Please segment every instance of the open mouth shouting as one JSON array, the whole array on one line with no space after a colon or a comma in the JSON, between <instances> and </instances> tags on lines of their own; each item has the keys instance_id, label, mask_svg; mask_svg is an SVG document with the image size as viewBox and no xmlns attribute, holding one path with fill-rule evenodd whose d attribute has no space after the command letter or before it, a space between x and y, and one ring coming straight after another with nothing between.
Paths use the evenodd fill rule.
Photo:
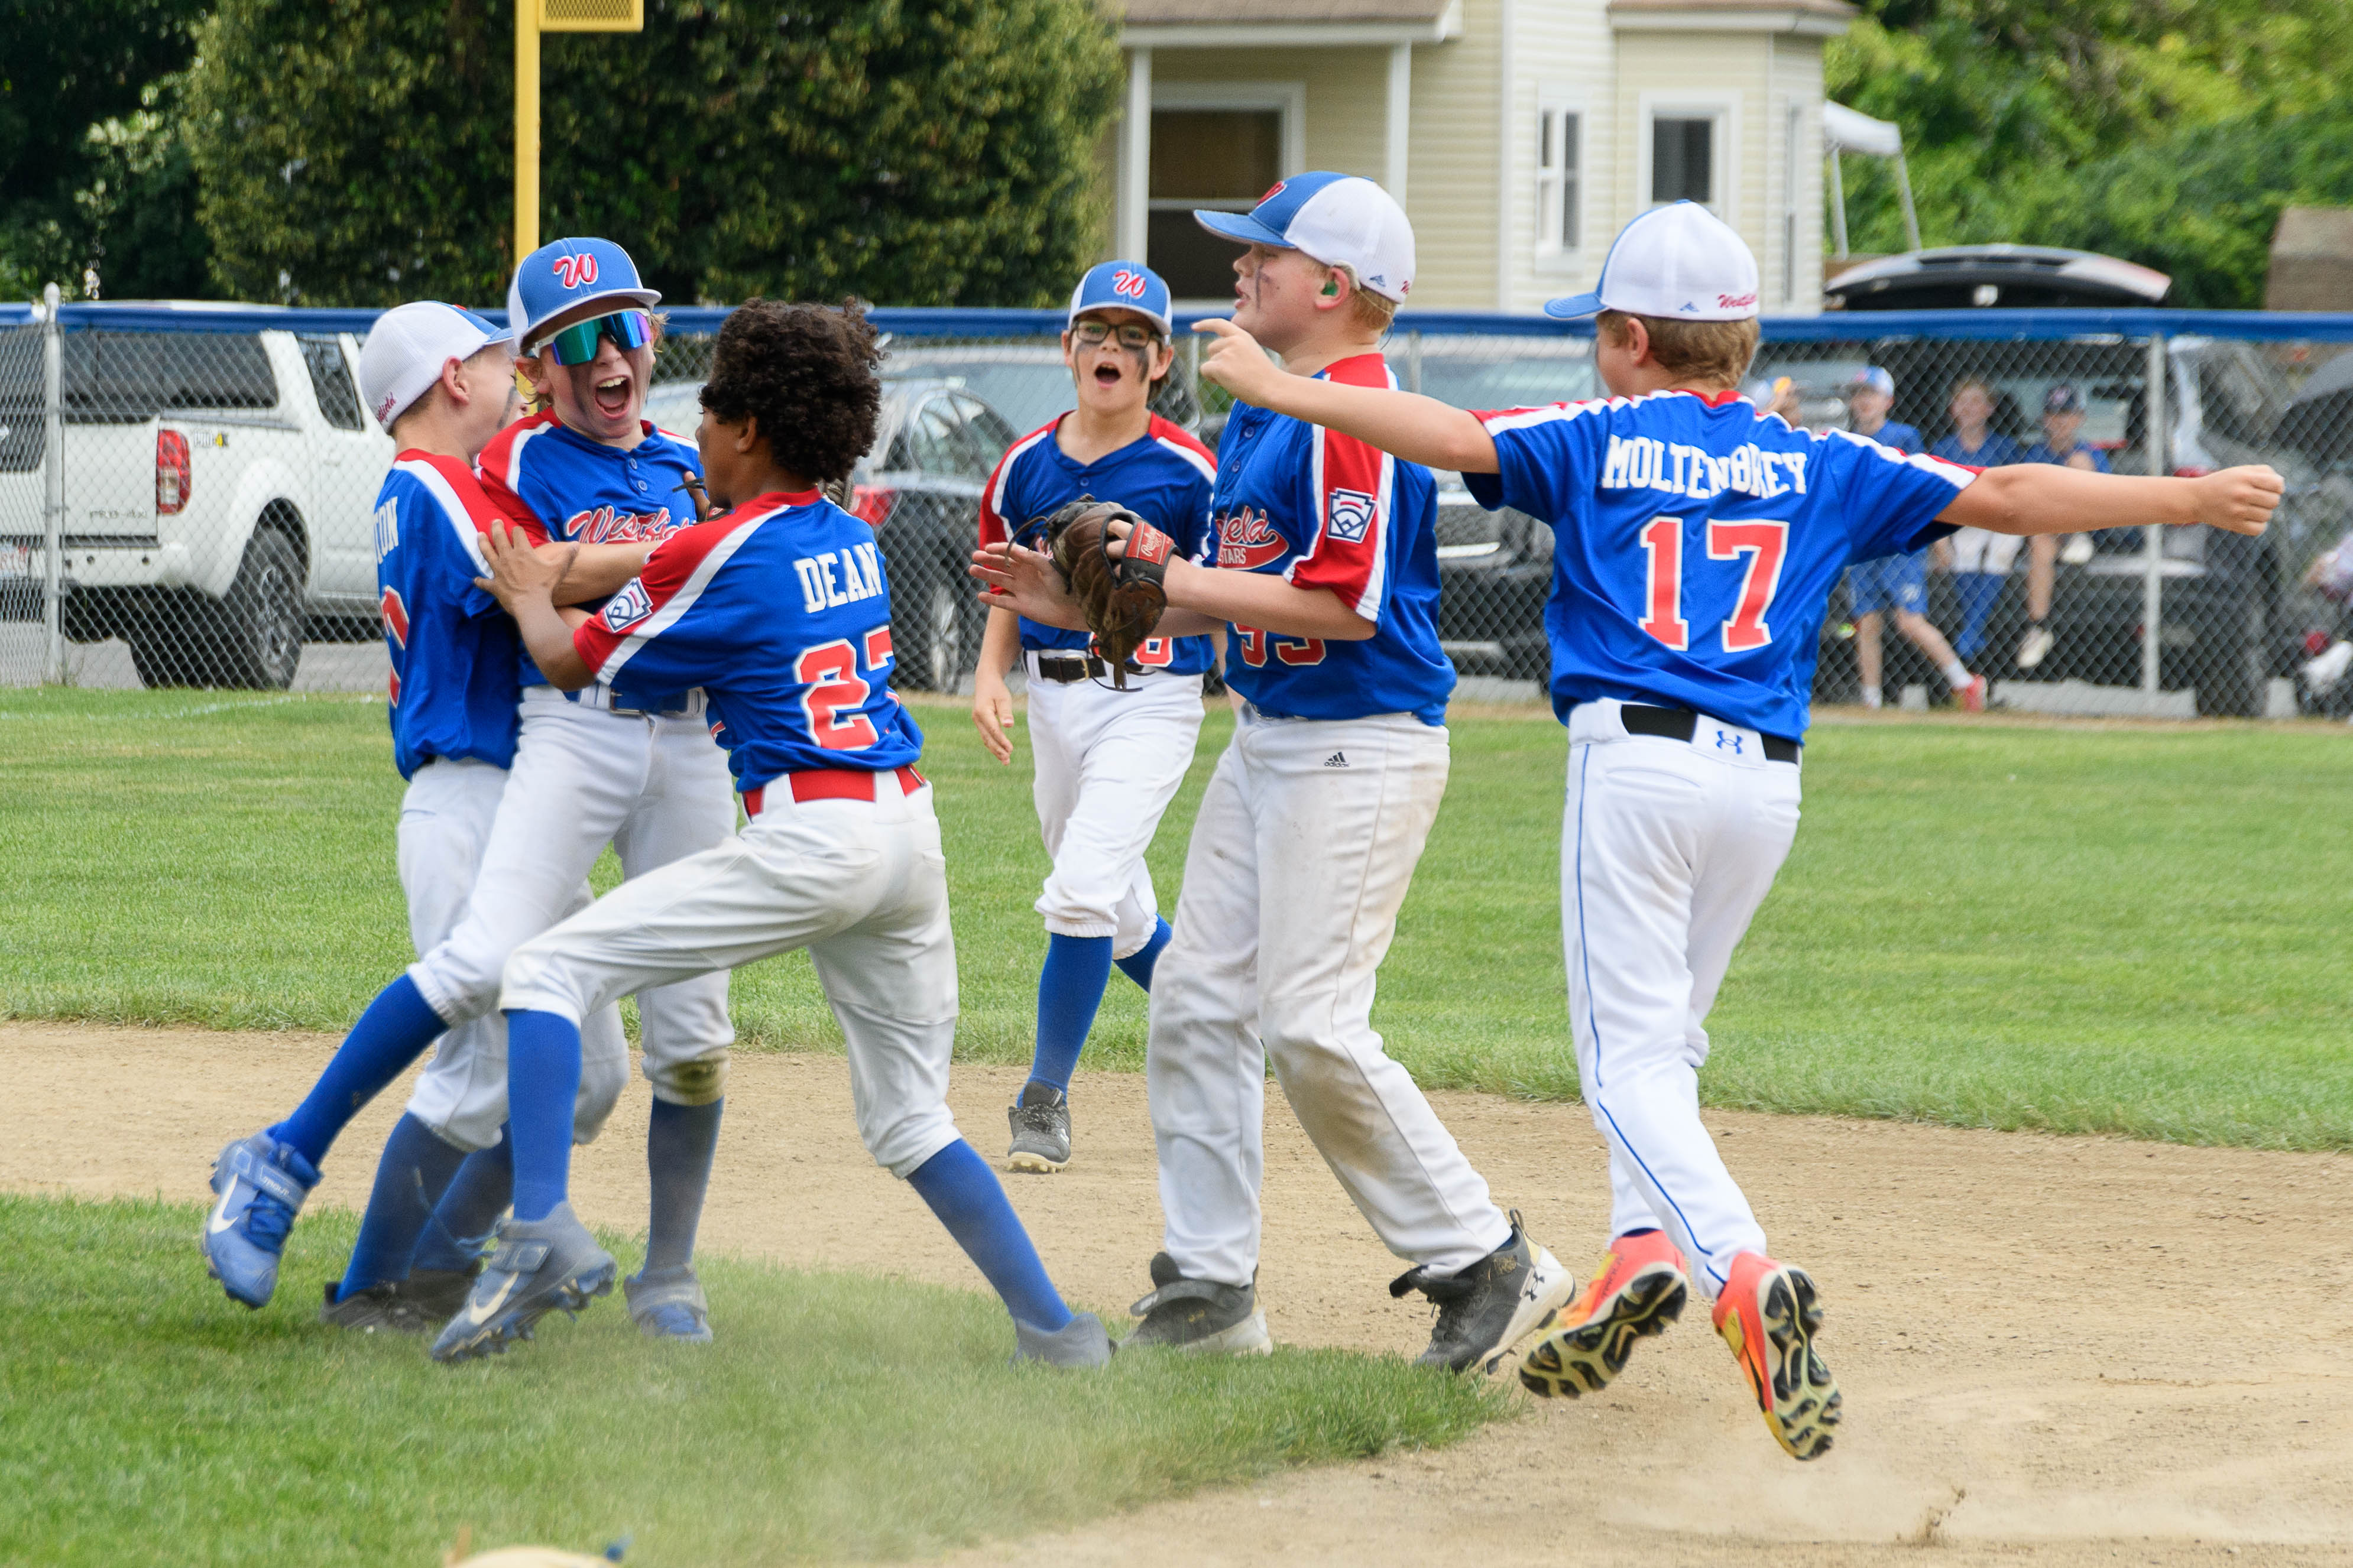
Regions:
<instances>
[{"instance_id":1,"label":"open mouth shouting","mask_svg":"<svg viewBox=\"0 0 2353 1568\"><path fill-rule=\"evenodd\" d=\"M634 376L626 368L596 374L591 390L594 404L598 413L607 419L619 421L630 419L634 412L635 395Z\"/></svg>"}]
</instances>

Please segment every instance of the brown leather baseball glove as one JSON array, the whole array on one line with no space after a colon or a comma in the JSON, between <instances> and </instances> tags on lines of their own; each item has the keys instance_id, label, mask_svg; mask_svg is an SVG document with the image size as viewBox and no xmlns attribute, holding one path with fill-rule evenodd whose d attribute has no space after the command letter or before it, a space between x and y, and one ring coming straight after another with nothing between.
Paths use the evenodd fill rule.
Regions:
<instances>
[{"instance_id":1,"label":"brown leather baseball glove","mask_svg":"<svg viewBox=\"0 0 2353 1568\"><path fill-rule=\"evenodd\" d=\"M1166 605L1164 577L1174 550L1173 539L1125 508L1083 497L1062 507L1043 522L1047 549L1078 605L1118 687L1124 690L1134 652L1152 635ZM1107 526L1116 519L1131 525L1119 556L1108 550L1116 538Z\"/></svg>"}]
</instances>

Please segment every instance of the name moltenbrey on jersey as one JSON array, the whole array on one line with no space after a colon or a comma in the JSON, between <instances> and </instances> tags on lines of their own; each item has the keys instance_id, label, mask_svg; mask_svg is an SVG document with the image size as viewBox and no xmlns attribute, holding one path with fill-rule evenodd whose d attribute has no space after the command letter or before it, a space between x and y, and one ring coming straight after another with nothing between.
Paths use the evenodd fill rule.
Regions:
<instances>
[{"instance_id":1,"label":"name moltenbrey on jersey","mask_svg":"<svg viewBox=\"0 0 2353 1568\"><path fill-rule=\"evenodd\" d=\"M886 585L876 542L862 542L839 552L828 552L796 559L793 565L801 587L807 611L811 614L884 594Z\"/></svg>"},{"instance_id":2,"label":"name moltenbrey on jersey","mask_svg":"<svg viewBox=\"0 0 2353 1568\"><path fill-rule=\"evenodd\" d=\"M1806 451L1767 451L1746 443L1720 457L1693 446L1644 436L1609 436L1600 484L1603 489L1651 490L1702 499L1735 492L1766 500L1787 494L1806 495Z\"/></svg>"}]
</instances>

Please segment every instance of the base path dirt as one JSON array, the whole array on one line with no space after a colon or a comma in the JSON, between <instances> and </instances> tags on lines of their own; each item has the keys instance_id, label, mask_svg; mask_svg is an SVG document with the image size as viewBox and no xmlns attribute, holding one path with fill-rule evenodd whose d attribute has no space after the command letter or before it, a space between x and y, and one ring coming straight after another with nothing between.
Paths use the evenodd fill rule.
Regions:
<instances>
[{"instance_id":1,"label":"base path dirt","mask_svg":"<svg viewBox=\"0 0 2353 1568\"><path fill-rule=\"evenodd\" d=\"M1847 1416L1831 1456L1800 1467L1773 1446L1697 1303L1602 1396L1528 1407L1456 1447L1278 1476L1260 1485L1169 1502L1059 1535L967 1552L955 1563L1260 1564L1878 1563L1936 1546L1939 1562L2353 1563L2353 1159L1710 1111L1707 1119L1783 1256L1814 1273L1830 1316L1821 1345L1845 1392ZM0 1189L204 1199L208 1162L224 1142L292 1106L334 1043L320 1037L0 1024L0 1066L21 1112L0 1152ZM750 1054L738 1057L702 1245L797 1265L897 1273L976 1289L981 1282L909 1191L871 1164L856 1141L840 1058ZM1427 1340L1427 1312L1386 1293L1398 1271L1303 1138L1279 1094L1270 1094L1262 1297L1280 1342L1412 1354ZM1051 1270L1074 1300L1110 1310L1142 1294L1160 1222L1142 1079L1083 1073L1074 1089L1078 1160L1061 1175L1007 1179ZM1444 1093L1432 1098L1496 1193L1573 1269L1589 1270L1607 1226L1603 1151L1581 1108ZM592 1224L643 1227L643 1085L576 1164L575 1202ZM328 1166L320 1202L357 1206L405 1090L396 1087L358 1121ZM1001 1152L1015 1071L962 1067L952 1100L963 1127L986 1154ZM301 1279L273 1310L296 1310L318 1288Z\"/></svg>"}]
</instances>

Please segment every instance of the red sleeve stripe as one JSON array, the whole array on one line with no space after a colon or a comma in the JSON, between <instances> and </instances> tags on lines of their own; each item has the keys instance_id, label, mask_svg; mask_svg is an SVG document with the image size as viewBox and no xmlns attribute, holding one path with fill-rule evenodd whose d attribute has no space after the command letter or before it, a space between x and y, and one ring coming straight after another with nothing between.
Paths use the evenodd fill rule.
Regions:
<instances>
[{"instance_id":1,"label":"red sleeve stripe","mask_svg":"<svg viewBox=\"0 0 2353 1568\"><path fill-rule=\"evenodd\" d=\"M1983 469L1957 464L1923 453L1905 453L1850 431L1833 429L1824 434L1866 447L1883 459L1910 466L1946 480L1958 489L1967 488Z\"/></svg>"},{"instance_id":2,"label":"red sleeve stripe","mask_svg":"<svg viewBox=\"0 0 2353 1568\"><path fill-rule=\"evenodd\" d=\"M1208 448L1182 428L1157 416L1154 416L1150 422L1151 434L1161 446L1187 461L1208 480L1214 482L1216 479L1215 456Z\"/></svg>"},{"instance_id":3,"label":"red sleeve stripe","mask_svg":"<svg viewBox=\"0 0 2353 1568\"><path fill-rule=\"evenodd\" d=\"M1626 405L1630 399L1602 398L1505 410L1475 411L1473 416L1491 435L1601 413L1614 406Z\"/></svg>"},{"instance_id":4,"label":"red sleeve stripe","mask_svg":"<svg viewBox=\"0 0 2353 1568\"><path fill-rule=\"evenodd\" d=\"M634 588L641 591L650 610L618 632L610 628L601 614L575 629L575 648L602 683L610 685L636 653L691 610L714 576L776 510L746 518L728 517L681 530L663 541L651 553L640 576L608 603L608 606L628 603Z\"/></svg>"},{"instance_id":5,"label":"red sleeve stripe","mask_svg":"<svg viewBox=\"0 0 2353 1568\"><path fill-rule=\"evenodd\" d=\"M1395 460L1389 454L1353 437L1318 427L1312 441L1311 482L1318 514L1315 540L1285 571L1285 580L1296 586L1331 589L1355 614L1377 624L1384 595L1387 564L1386 535L1393 509ZM1395 376L1377 355L1332 366L1330 379L1354 384L1395 385Z\"/></svg>"},{"instance_id":6,"label":"red sleeve stripe","mask_svg":"<svg viewBox=\"0 0 2353 1568\"><path fill-rule=\"evenodd\" d=\"M1051 437L1062 416L1057 416L1053 421L1024 437L1008 448L991 475L980 502L978 540L983 547L1009 540L1009 527L1004 514L1012 473L1019 458L1041 441Z\"/></svg>"},{"instance_id":7,"label":"red sleeve stripe","mask_svg":"<svg viewBox=\"0 0 2353 1568\"><path fill-rule=\"evenodd\" d=\"M501 517L470 471L454 458L422 454L398 459L393 467L417 481L434 500L467 556L487 575L488 566L480 548L480 535Z\"/></svg>"}]
</instances>

